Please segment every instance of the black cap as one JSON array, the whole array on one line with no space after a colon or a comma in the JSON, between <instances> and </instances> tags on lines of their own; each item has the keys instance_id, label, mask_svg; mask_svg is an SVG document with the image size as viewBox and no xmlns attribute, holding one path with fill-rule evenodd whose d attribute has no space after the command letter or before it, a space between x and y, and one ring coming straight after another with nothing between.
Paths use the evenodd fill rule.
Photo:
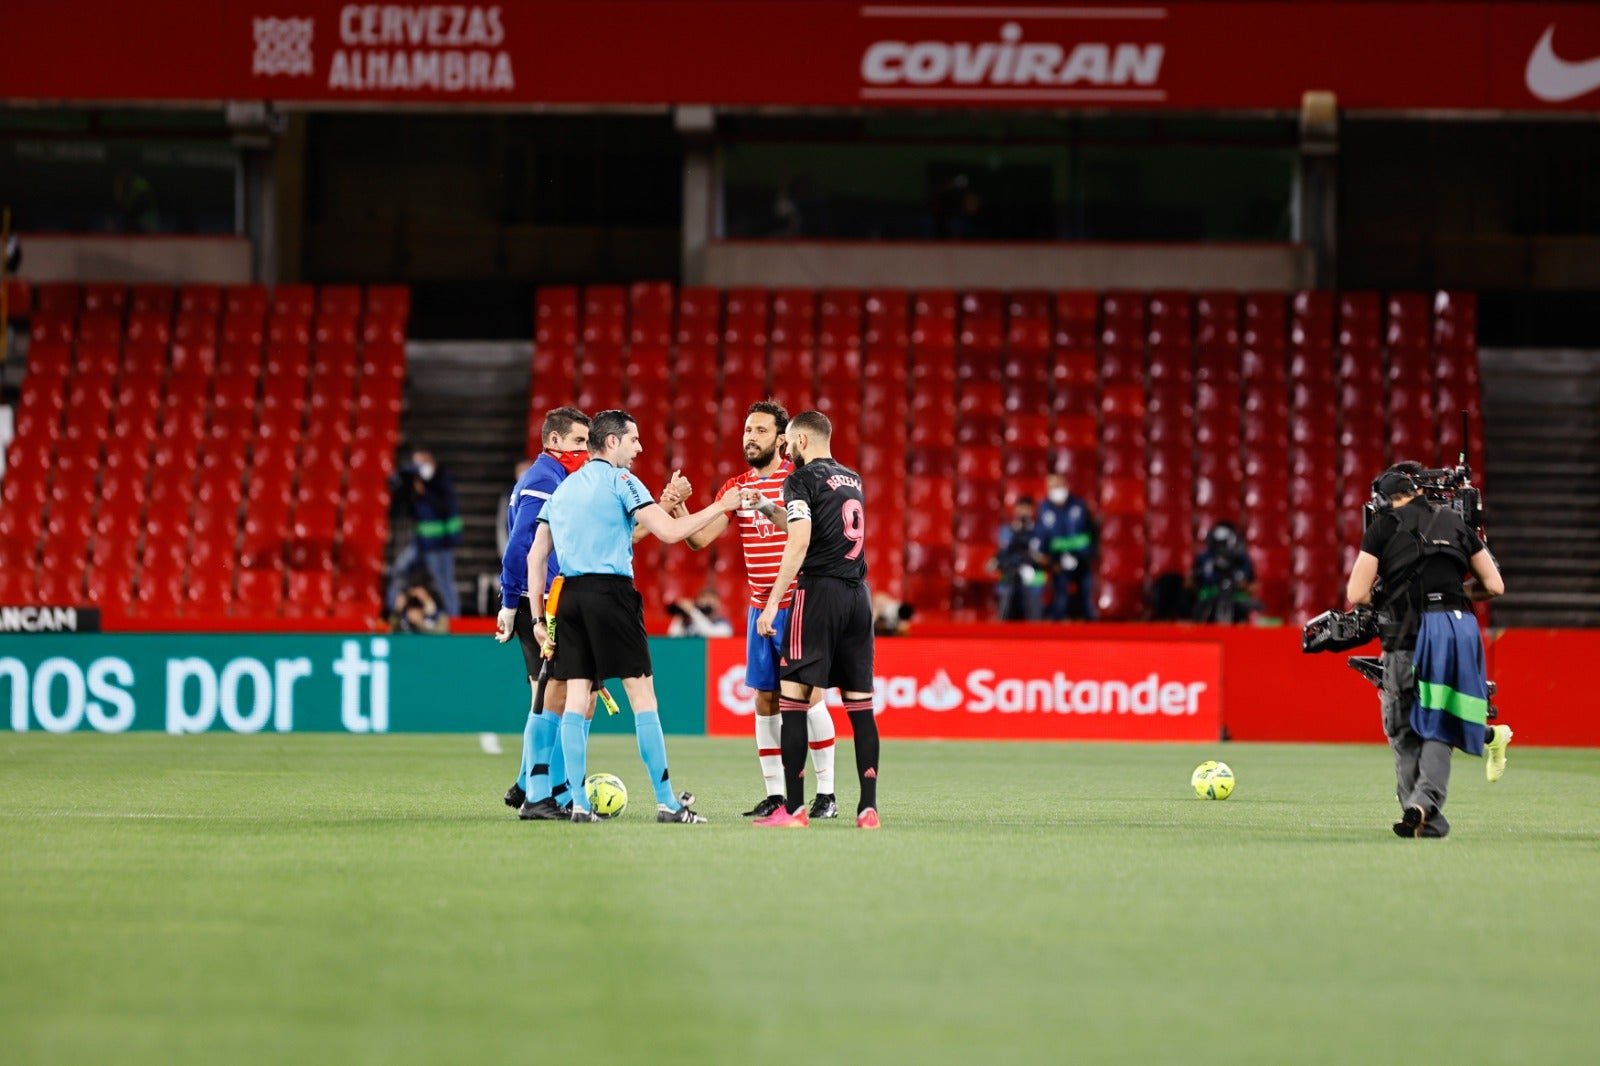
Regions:
<instances>
[{"instance_id":1,"label":"black cap","mask_svg":"<svg viewBox=\"0 0 1600 1066\"><path fill-rule=\"evenodd\" d=\"M1387 497L1411 494L1419 491L1418 483L1411 474L1394 470L1389 470L1382 474L1374 481L1372 487L1375 494Z\"/></svg>"}]
</instances>

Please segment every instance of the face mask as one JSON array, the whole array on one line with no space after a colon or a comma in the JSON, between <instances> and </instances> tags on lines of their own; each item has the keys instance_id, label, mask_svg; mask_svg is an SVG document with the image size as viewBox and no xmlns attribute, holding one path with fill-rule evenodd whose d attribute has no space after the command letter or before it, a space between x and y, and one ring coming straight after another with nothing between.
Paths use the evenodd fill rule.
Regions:
<instances>
[{"instance_id":1,"label":"face mask","mask_svg":"<svg viewBox=\"0 0 1600 1066\"><path fill-rule=\"evenodd\" d=\"M1053 505L1060 506L1065 505L1070 494L1066 488L1055 488L1048 491L1048 498Z\"/></svg>"},{"instance_id":2,"label":"face mask","mask_svg":"<svg viewBox=\"0 0 1600 1066\"><path fill-rule=\"evenodd\" d=\"M561 452L550 451L549 453L569 474L577 472L587 461L590 453L585 449Z\"/></svg>"},{"instance_id":3,"label":"face mask","mask_svg":"<svg viewBox=\"0 0 1600 1066\"><path fill-rule=\"evenodd\" d=\"M431 464L418 466L418 476L425 481L431 480L435 472L435 466Z\"/></svg>"}]
</instances>

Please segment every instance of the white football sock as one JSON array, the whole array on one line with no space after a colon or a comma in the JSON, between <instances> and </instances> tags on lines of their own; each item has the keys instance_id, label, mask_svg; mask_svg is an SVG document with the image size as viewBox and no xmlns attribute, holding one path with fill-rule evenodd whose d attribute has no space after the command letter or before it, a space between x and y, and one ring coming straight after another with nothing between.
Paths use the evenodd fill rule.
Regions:
<instances>
[{"instance_id":1,"label":"white football sock","mask_svg":"<svg viewBox=\"0 0 1600 1066\"><path fill-rule=\"evenodd\" d=\"M834 782L835 728L830 712L824 703L819 702L807 711L808 735L816 777L816 789L818 793L834 795Z\"/></svg>"},{"instance_id":2,"label":"white football sock","mask_svg":"<svg viewBox=\"0 0 1600 1066\"><path fill-rule=\"evenodd\" d=\"M755 732L759 761L767 796L785 794L781 749L781 715L762 716L758 714L755 718Z\"/></svg>"}]
</instances>

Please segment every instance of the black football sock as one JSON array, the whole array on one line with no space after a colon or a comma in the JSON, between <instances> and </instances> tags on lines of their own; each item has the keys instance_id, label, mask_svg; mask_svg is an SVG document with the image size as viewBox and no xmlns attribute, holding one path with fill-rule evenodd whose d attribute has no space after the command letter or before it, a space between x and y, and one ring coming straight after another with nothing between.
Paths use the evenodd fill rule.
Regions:
<instances>
[{"instance_id":1,"label":"black football sock","mask_svg":"<svg viewBox=\"0 0 1600 1066\"><path fill-rule=\"evenodd\" d=\"M805 701L779 697L779 709L782 717L780 739L786 791L786 809L791 815L805 807L804 783L803 778L808 748L808 738L806 717L809 707Z\"/></svg>"},{"instance_id":2,"label":"black football sock","mask_svg":"<svg viewBox=\"0 0 1600 1066\"><path fill-rule=\"evenodd\" d=\"M872 707L872 699L846 700L844 706L851 721L860 789L860 798L857 814L877 807L876 792L880 746L879 734Z\"/></svg>"}]
</instances>

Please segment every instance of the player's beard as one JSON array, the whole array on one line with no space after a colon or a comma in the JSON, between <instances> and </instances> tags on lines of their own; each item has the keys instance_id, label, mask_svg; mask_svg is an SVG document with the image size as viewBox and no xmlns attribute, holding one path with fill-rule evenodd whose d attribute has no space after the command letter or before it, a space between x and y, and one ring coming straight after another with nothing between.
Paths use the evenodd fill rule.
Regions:
<instances>
[{"instance_id":1,"label":"player's beard","mask_svg":"<svg viewBox=\"0 0 1600 1066\"><path fill-rule=\"evenodd\" d=\"M747 464L753 469L759 469L771 464L777 454L777 445L775 444L763 452L757 452L753 454L746 448L745 454Z\"/></svg>"}]
</instances>

